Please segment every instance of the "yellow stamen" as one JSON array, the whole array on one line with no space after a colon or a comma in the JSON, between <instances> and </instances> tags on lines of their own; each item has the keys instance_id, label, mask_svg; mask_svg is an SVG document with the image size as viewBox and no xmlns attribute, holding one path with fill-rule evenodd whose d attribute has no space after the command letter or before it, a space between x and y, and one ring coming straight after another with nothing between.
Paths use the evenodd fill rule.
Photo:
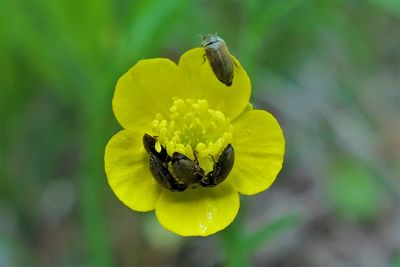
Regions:
<instances>
[{"instance_id":1,"label":"yellow stamen","mask_svg":"<svg viewBox=\"0 0 400 267\"><path fill-rule=\"evenodd\" d=\"M155 118L150 124L158 139L156 146L156 151L161 150L161 145L166 147L168 154L172 156L173 152L181 152L193 160L195 152L202 168L207 172L211 171L213 166L212 155L216 161L219 155L226 146L232 142L232 137L233 127L229 119L220 111L209 108L208 101L203 99L196 100L175 98L172 105L169 109L170 113L164 117L162 114L156 114Z\"/></svg>"}]
</instances>

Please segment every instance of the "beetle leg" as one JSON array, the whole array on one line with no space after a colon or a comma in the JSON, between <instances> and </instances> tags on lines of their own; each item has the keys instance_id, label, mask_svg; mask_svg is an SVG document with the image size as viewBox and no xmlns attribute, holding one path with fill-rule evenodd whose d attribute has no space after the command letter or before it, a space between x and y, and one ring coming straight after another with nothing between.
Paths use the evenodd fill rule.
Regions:
<instances>
[{"instance_id":1,"label":"beetle leg","mask_svg":"<svg viewBox=\"0 0 400 267\"><path fill-rule=\"evenodd\" d=\"M238 67L238 66L235 61L235 59L231 56L233 62L236 67Z\"/></svg>"},{"instance_id":2,"label":"beetle leg","mask_svg":"<svg viewBox=\"0 0 400 267\"><path fill-rule=\"evenodd\" d=\"M199 164L199 162L197 156L198 153L197 150L193 150L193 154L195 159L193 160L197 163L195 164Z\"/></svg>"},{"instance_id":3,"label":"beetle leg","mask_svg":"<svg viewBox=\"0 0 400 267\"><path fill-rule=\"evenodd\" d=\"M206 60L206 54L203 55L203 60L202 64L204 64Z\"/></svg>"},{"instance_id":4,"label":"beetle leg","mask_svg":"<svg viewBox=\"0 0 400 267\"><path fill-rule=\"evenodd\" d=\"M212 159L212 160L215 165L216 162L212 154L209 154L209 155Z\"/></svg>"}]
</instances>

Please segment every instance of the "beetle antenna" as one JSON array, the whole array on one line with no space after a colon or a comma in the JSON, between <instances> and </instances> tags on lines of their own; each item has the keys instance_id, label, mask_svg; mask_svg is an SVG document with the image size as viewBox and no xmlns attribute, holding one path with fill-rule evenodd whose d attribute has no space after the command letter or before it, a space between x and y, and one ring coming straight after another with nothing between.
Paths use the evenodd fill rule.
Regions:
<instances>
[{"instance_id":1,"label":"beetle antenna","mask_svg":"<svg viewBox=\"0 0 400 267\"><path fill-rule=\"evenodd\" d=\"M199 163L197 156L197 152L198 154L197 149L196 151L194 148L193 153L195 160L195 161L198 165Z\"/></svg>"}]
</instances>

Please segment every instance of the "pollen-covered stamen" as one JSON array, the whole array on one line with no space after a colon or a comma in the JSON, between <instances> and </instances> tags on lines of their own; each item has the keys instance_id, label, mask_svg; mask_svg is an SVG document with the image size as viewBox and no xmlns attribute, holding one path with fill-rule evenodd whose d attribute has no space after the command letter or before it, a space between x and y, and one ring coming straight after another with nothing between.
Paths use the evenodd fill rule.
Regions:
<instances>
[{"instance_id":1,"label":"pollen-covered stamen","mask_svg":"<svg viewBox=\"0 0 400 267\"><path fill-rule=\"evenodd\" d=\"M233 127L230 121L221 111L210 109L207 100L201 99L197 100L176 98L169 109L170 113L165 116L157 114L151 124L154 133L158 136L158 140L156 144L156 150L160 152L161 146L166 147L169 156L175 152L179 152L193 159L195 158L194 154L195 152L200 165L206 173L212 170L213 166L212 156L217 159L223 149L232 142L232 137Z\"/></svg>"}]
</instances>

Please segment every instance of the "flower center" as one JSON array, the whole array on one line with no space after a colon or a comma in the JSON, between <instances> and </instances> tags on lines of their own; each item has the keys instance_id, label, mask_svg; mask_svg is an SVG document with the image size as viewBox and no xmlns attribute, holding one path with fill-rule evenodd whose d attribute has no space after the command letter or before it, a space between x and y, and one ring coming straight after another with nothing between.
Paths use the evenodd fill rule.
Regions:
<instances>
[{"instance_id":1,"label":"flower center","mask_svg":"<svg viewBox=\"0 0 400 267\"><path fill-rule=\"evenodd\" d=\"M169 109L169 114L164 116L159 113L155 115L155 119L151 123L152 128L158 138L155 146L157 151L161 152L161 146L165 147L170 156L175 152L179 152L194 160L194 154L195 152L200 165L206 173L212 170L213 166L213 157L216 161L222 151L228 144L232 143L232 137L233 127L229 119L219 110L210 109L207 100L201 99L196 100L192 99L186 99L174 98L172 106Z\"/></svg>"}]
</instances>

